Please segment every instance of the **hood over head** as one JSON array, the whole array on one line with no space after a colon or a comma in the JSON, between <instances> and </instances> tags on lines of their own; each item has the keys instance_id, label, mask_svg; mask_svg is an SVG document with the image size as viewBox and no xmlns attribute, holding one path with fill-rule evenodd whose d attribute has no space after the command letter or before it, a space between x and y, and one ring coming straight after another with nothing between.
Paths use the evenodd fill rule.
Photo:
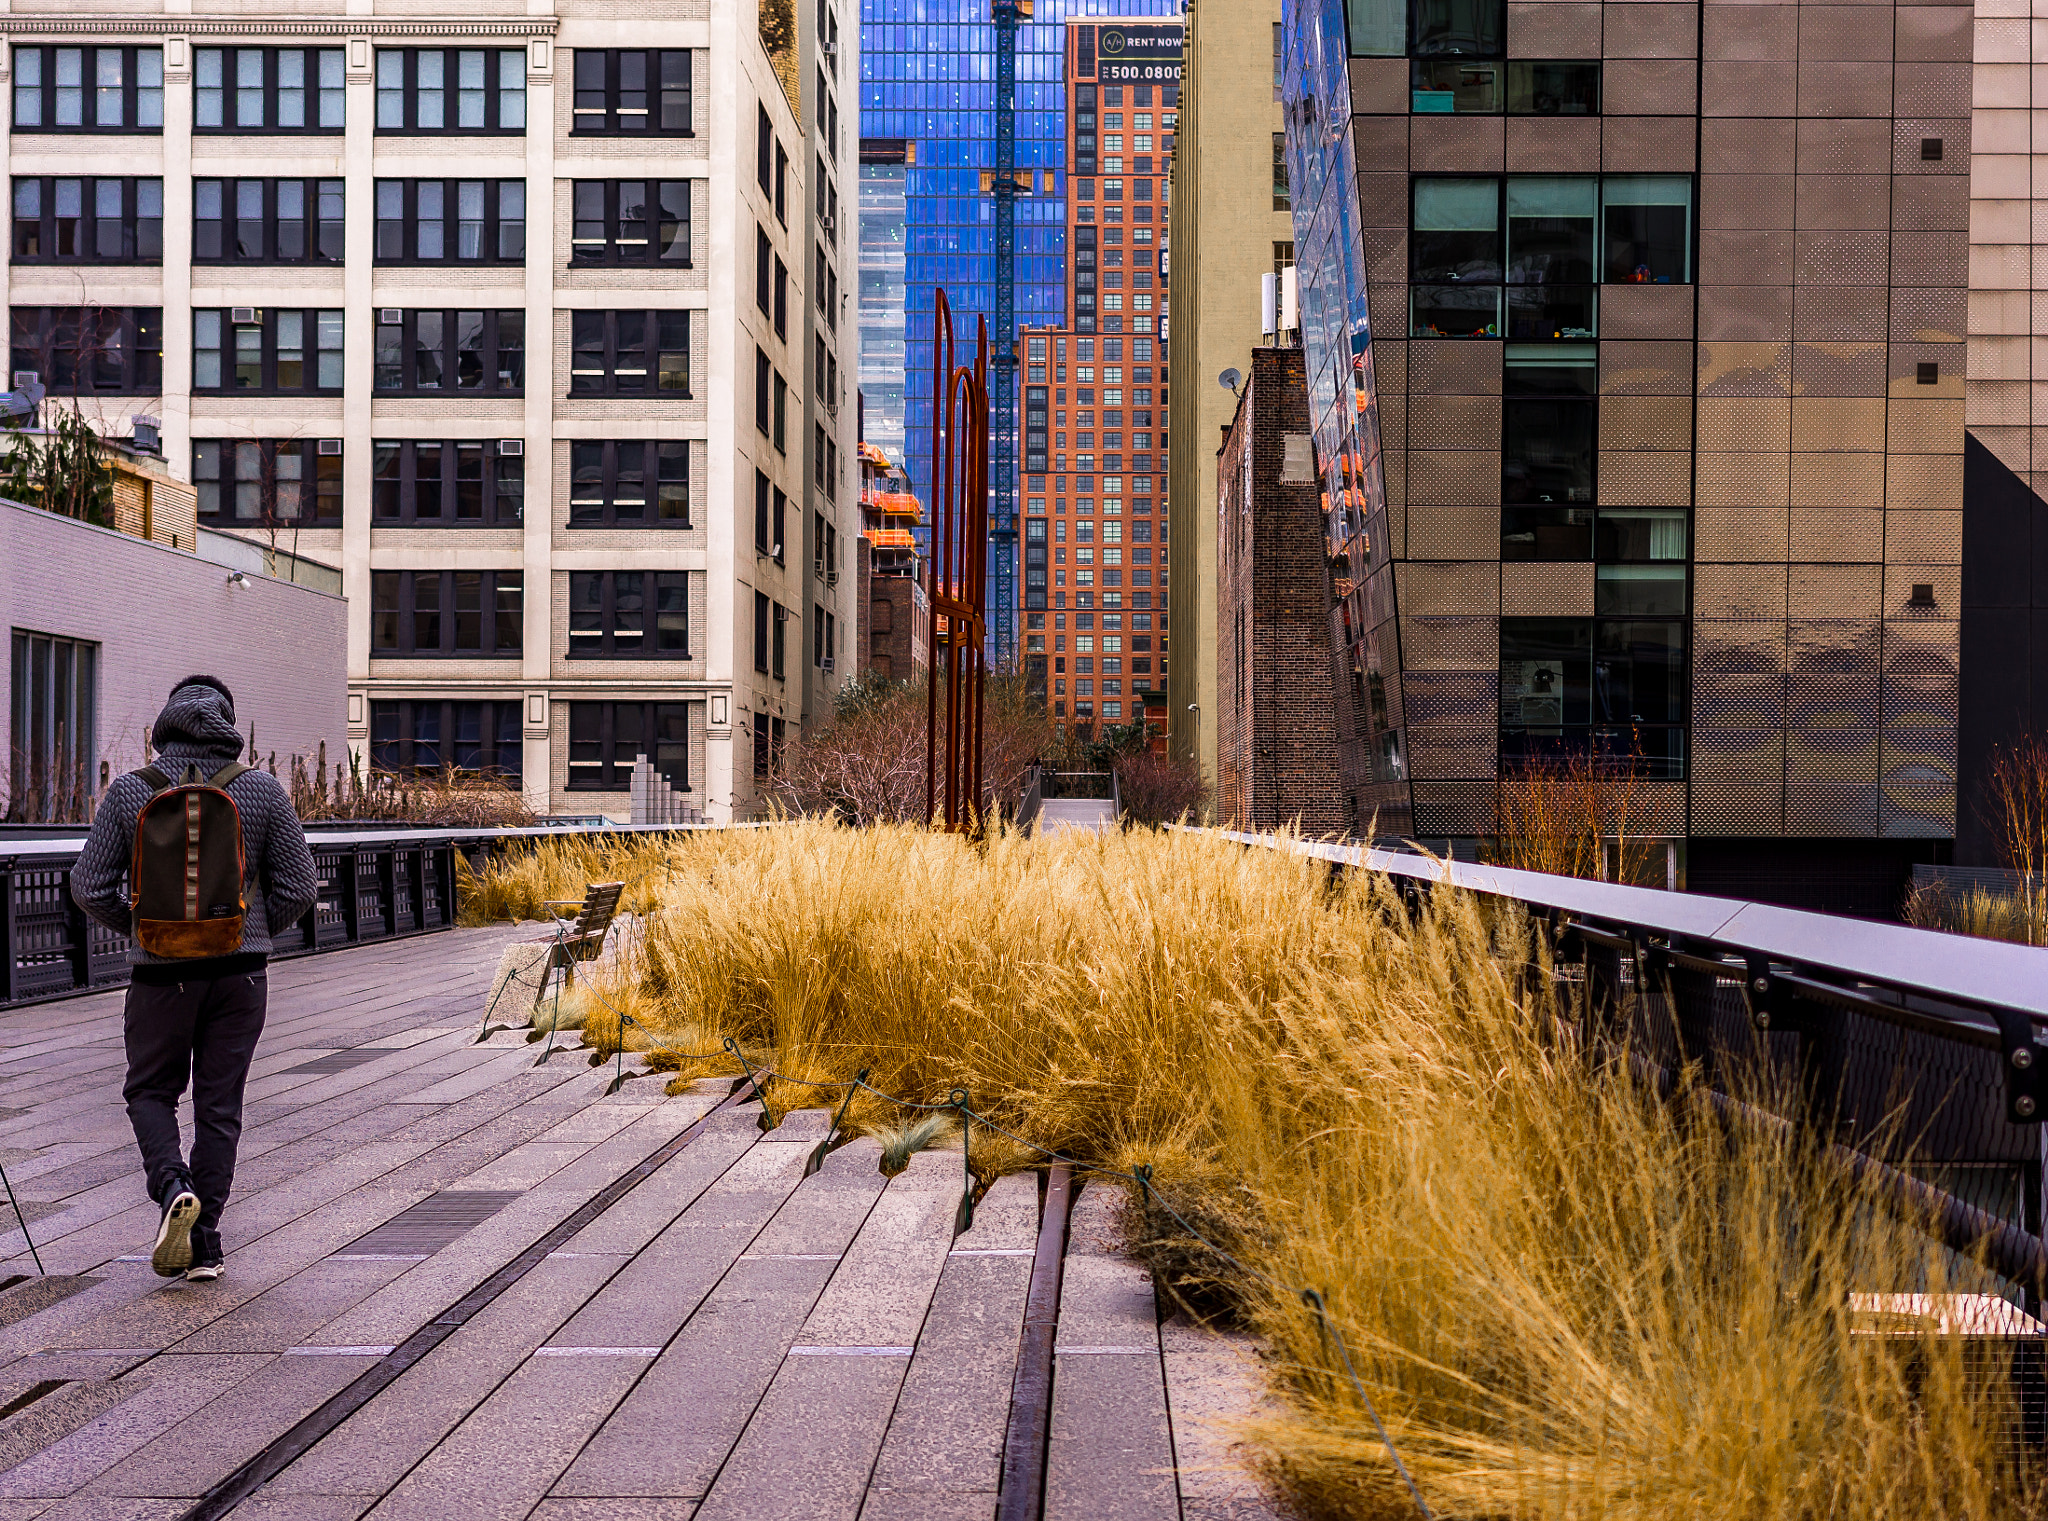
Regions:
<instances>
[{"instance_id":1,"label":"hood over head","mask_svg":"<svg viewBox=\"0 0 2048 1521\"><path fill-rule=\"evenodd\" d=\"M236 729L234 711L229 699L213 687L188 683L174 689L156 720L150 736L155 749L172 760L212 760L220 764L235 760L243 750L244 738Z\"/></svg>"}]
</instances>

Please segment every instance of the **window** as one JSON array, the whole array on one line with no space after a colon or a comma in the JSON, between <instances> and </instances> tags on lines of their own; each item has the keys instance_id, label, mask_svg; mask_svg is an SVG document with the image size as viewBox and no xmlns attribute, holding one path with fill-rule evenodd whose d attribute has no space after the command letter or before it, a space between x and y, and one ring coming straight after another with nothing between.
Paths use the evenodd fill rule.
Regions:
<instances>
[{"instance_id":1,"label":"window","mask_svg":"<svg viewBox=\"0 0 2048 1521\"><path fill-rule=\"evenodd\" d=\"M785 563L785 542L787 497L781 489L773 487L765 474L757 471L755 485L755 554L773 558L778 564Z\"/></svg>"},{"instance_id":2,"label":"window","mask_svg":"<svg viewBox=\"0 0 2048 1521\"><path fill-rule=\"evenodd\" d=\"M640 395L652 393L679 400L690 396L689 312L660 310L580 311L573 312L570 396Z\"/></svg>"},{"instance_id":3,"label":"window","mask_svg":"<svg viewBox=\"0 0 2048 1521\"><path fill-rule=\"evenodd\" d=\"M773 282L772 269L774 258L769 237L765 229L757 223L756 252L756 305L764 316L772 314L773 294Z\"/></svg>"},{"instance_id":4,"label":"window","mask_svg":"<svg viewBox=\"0 0 2048 1521\"><path fill-rule=\"evenodd\" d=\"M228 308L193 311L194 356L193 391L228 391L249 394L339 393L343 385L343 310L337 309Z\"/></svg>"},{"instance_id":5,"label":"window","mask_svg":"<svg viewBox=\"0 0 2048 1521\"><path fill-rule=\"evenodd\" d=\"M1676 778L1684 776L1685 626L1682 620L1509 618L1501 620L1500 753L1503 767L1575 754L1589 754L1620 760L1633 756L1645 775Z\"/></svg>"},{"instance_id":6,"label":"window","mask_svg":"<svg viewBox=\"0 0 2048 1521\"><path fill-rule=\"evenodd\" d=\"M392 657L512 658L522 653L523 573L518 571L420 571L372 571L371 654Z\"/></svg>"},{"instance_id":7,"label":"window","mask_svg":"<svg viewBox=\"0 0 2048 1521\"><path fill-rule=\"evenodd\" d=\"M99 645L15 628L11 640L11 714L8 801L4 818L11 823L85 822L98 789L92 766L98 757L96 726Z\"/></svg>"},{"instance_id":8,"label":"window","mask_svg":"<svg viewBox=\"0 0 2048 1521\"><path fill-rule=\"evenodd\" d=\"M626 791L636 758L645 757L672 790L689 791L689 703L574 702L569 704L569 790Z\"/></svg>"},{"instance_id":9,"label":"window","mask_svg":"<svg viewBox=\"0 0 2048 1521\"><path fill-rule=\"evenodd\" d=\"M16 177L13 181L13 261L19 263L160 263L162 255L163 183L160 178L98 178Z\"/></svg>"},{"instance_id":10,"label":"window","mask_svg":"<svg viewBox=\"0 0 2048 1521\"><path fill-rule=\"evenodd\" d=\"M1595 450L1598 379L1597 358L1592 345L1508 345L1503 371L1502 468L1503 535L1528 533L1532 526L1568 524L1578 534L1590 532L1590 515L1550 512L1518 517L1508 507L1586 507L1595 501Z\"/></svg>"},{"instance_id":11,"label":"window","mask_svg":"<svg viewBox=\"0 0 2048 1521\"><path fill-rule=\"evenodd\" d=\"M580 134L627 133L656 133L687 136L693 133L692 84L692 54L686 50L608 50L576 49L574 53L573 131Z\"/></svg>"},{"instance_id":12,"label":"window","mask_svg":"<svg viewBox=\"0 0 2048 1521\"><path fill-rule=\"evenodd\" d=\"M764 434L768 433L771 426L773 367L765 352L757 346L755 370L755 421L757 430Z\"/></svg>"},{"instance_id":13,"label":"window","mask_svg":"<svg viewBox=\"0 0 2048 1521\"><path fill-rule=\"evenodd\" d=\"M1597 281L1682 282L1690 281L1691 178L1683 176L1516 176L1505 179L1426 177L1414 181L1411 220L1411 332L1417 336L1503 337L1530 340L1587 339L1597 334Z\"/></svg>"},{"instance_id":14,"label":"window","mask_svg":"<svg viewBox=\"0 0 2048 1521\"><path fill-rule=\"evenodd\" d=\"M194 440L193 473L200 522L246 526L289 525L340 525L342 517L342 460L340 440L291 439L287 440Z\"/></svg>"},{"instance_id":15,"label":"window","mask_svg":"<svg viewBox=\"0 0 2048 1521\"><path fill-rule=\"evenodd\" d=\"M574 572L570 574L568 659L690 659L688 571L633 571Z\"/></svg>"},{"instance_id":16,"label":"window","mask_svg":"<svg viewBox=\"0 0 2048 1521\"><path fill-rule=\"evenodd\" d=\"M1409 52L1416 57L1452 57L1501 58L1504 52L1505 0L1410 0L1410 29Z\"/></svg>"},{"instance_id":17,"label":"window","mask_svg":"<svg viewBox=\"0 0 2048 1521\"><path fill-rule=\"evenodd\" d=\"M754 601L753 640L753 661L756 671L766 674L770 663L770 627L773 620L774 607L767 593L756 591Z\"/></svg>"},{"instance_id":18,"label":"window","mask_svg":"<svg viewBox=\"0 0 2048 1521\"><path fill-rule=\"evenodd\" d=\"M658 263L684 269L692 264L691 209L692 182L685 180L647 181L575 181L572 192L573 219L571 260L578 265Z\"/></svg>"},{"instance_id":19,"label":"window","mask_svg":"<svg viewBox=\"0 0 2048 1521\"><path fill-rule=\"evenodd\" d=\"M1417 59L1411 64L1412 110L1416 113L1483 113L1525 115L1596 115L1600 109L1601 66L1599 62L1447 59Z\"/></svg>"},{"instance_id":20,"label":"window","mask_svg":"<svg viewBox=\"0 0 2048 1521\"><path fill-rule=\"evenodd\" d=\"M787 453L787 426L789 387L778 371L773 377L773 412L772 441L775 448L781 452Z\"/></svg>"},{"instance_id":21,"label":"window","mask_svg":"<svg viewBox=\"0 0 2048 1521\"><path fill-rule=\"evenodd\" d=\"M85 307L16 307L11 308L11 370L35 372L50 394L160 394L162 372L162 314L160 308Z\"/></svg>"},{"instance_id":22,"label":"window","mask_svg":"<svg viewBox=\"0 0 2048 1521\"><path fill-rule=\"evenodd\" d=\"M381 179L376 182L375 261L380 264L470 264L523 262L526 251L526 182L520 179L481 180Z\"/></svg>"},{"instance_id":23,"label":"window","mask_svg":"<svg viewBox=\"0 0 2048 1521\"><path fill-rule=\"evenodd\" d=\"M161 132L163 122L163 71L160 47L17 46L13 48L13 126L17 132Z\"/></svg>"},{"instance_id":24,"label":"window","mask_svg":"<svg viewBox=\"0 0 2048 1521\"><path fill-rule=\"evenodd\" d=\"M779 256L774 264L773 324L778 337L787 339L789 303L789 283L788 270Z\"/></svg>"},{"instance_id":25,"label":"window","mask_svg":"<svg viewBox=\"0 0 2048 1521\"><path fill-rule=\"evenodd\" d=\"M523 521L524 469L523 440L378 440L373 443L373 519L378 525L485 526L517 525Z\"/></svg>"},{"instance_id":26,"label":"window","mask_svg":"<svg viewBox=\"0 0 2048 1521\"><path fill-rule=\"evenodd\" d=\"M374 390L389 394L524 394L524 310L489 310L385 309L376 311Z\"/></svg>"},{"instance_id":27,"label":"window","mask_svg":"<svg viewBox=\"0 0 2048 1521\"><path fill-rule=\"evenodd\" d=\"M773 163L775 150L775 140L771 120L764 104L757 107L757 181L764 194L773 195Z\"/></svg>"},{"instance_id":28,"label":"window","mask_svg":"<svg viewBox=\"0 0 2048 1521\"><path fill-rule=\"evenodd\" d=\"M200 132L341 133L345 126L345 84L344 49L330 48L201 47L194 50L194 129Z\"/></svg>"},{"instance_id":29,"label":"window","mask_svg":"<svg viewBox=\"0 0 2048 1521\"><path fill-rule=\"evenodd\" d=\"M514 780L522 774L522 703L516 699L484 702L400 701L371 702L371 759L374 770L405 775L450 767L465 771L490 771Z\"/></svg>"},{"instance_id":30,"label":"window","mask_svg":"<svg viewBox=\"0 0 2048 1521\"><path fill-rule=\"evenodd\" d=\"M526 126L525 49L379 49L376 54L376 132L381 133L524 133Z\"/></svg>"},{"instance_id":31,"label":"window","mask_svg":"<svg viewBox=\"0 0 2048 1521\"><path fill-rule=\"evenodd\" d=\"M207 263L341 263L344 259L345 182L340 179L197 179L193 182L194 208L193 261Z\"/></svg>"},{"instance_id":32,"label":"window","mask_svg":"<svg viewBox=\"0 0 2048 1521\"><path fill-rule=\"evenodd\" d=\"M1691 283L1690 258L1692 232L1692 179L1688 176L1614 176L1603 181L1604 279L1617 283Z\"/></svg>"},{"instance_id":33,"label":"window","mask_svg":"<svg viewBox=\"0 0 2048 1521\"><path fill-rule=\"evenodd\" d=\"M1289 172L1286 157L1286 138L1284 132L1272 133L1272 195L1271 210L1286 210L1291 206Z\"/></svg>"},{"instance_id":34,"label":"window","mask_svg":"<svg viewBox=\"0 0 2048 1521\"><path fill-rule=\"evenodd\" d=\"M778 142L775 150L774 177L774 208L779 222L786 228L788 222L787 211L787 187L789 159L786 152Z\"/></svg>"},{"instance_id":35,"label":"window","mask_svg":"<svg viewBox=\"0 0 2048 1521\"><path fill-rule=\"evenodd\" d=\"M689 444L685 441L617 441L575 440L570 445L570 489L569 526L690 527Z\"/></svg>"}]
</instances>

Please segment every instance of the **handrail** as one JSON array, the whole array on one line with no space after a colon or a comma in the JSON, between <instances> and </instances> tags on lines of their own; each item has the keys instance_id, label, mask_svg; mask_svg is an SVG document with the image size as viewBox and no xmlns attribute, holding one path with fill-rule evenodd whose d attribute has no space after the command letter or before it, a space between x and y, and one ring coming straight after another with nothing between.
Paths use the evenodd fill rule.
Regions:
<instances>
[{"instance_id":1,"label":"handrail","mask_svg":"<svg viewBox=\"0 0 2048 1521\"><path fill-rule=\"evenodd\" d=\"M1473 865L1379 848L1196 828L1242 844L1286 849L1338 865L1371 870L1425 884L1443 883L1485 895L1506 897L1578 918L1680 940L1688 945L1768 958L1986 1011L2013 1008L2048 1021L2048 949L1958 936L1939 931L1812 912L1749 901L1570 878L1503 867Z\"/></svg>"}]
</instances>

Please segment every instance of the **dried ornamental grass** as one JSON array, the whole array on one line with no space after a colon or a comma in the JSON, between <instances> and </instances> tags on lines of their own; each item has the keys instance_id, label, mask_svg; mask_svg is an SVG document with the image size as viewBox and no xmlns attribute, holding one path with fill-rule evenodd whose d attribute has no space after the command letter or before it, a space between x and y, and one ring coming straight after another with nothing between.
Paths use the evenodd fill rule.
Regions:
<instances>
[{"instance_id":1,"label":"dried ornamental grass","mask_svg":"<svg viewBox=\"0 0 2048 1521\"><path fill-rule=\"evenodd\" d=\"M1379 1409L1437 1515L1479 1518L1998 1518L2037 1514L2032 1476L2017 1470L2005 1378L1972 1365L1962 1342L1921 1321L1879 1336L1847 1309L1852 1291L1982 1289L1972 1273L1860 1197L1791 1131L1733 1130L1696 1097L1660 1098L1623 1061L1597 1065L1571 1040L1568 1013L1500 947L1528 944L1515 913L1439 891L1413 917L1386 884L1190 834L961 838L893 827L858 831L811 823L695 837L670 849L642 938L595 989L652 1034L593 1010L586 1041L656 1047L649 1064L688 1075L730 1064L682 1060L731 1036L787 1077L844 1080L863 1067L884 1091L931 1103L965 1087L974 1107L1039 1144L1111 1166L1148 1161L1175 1205L1283 1288L1210 1262L1154 1212L1144 1223L1169 1290L1199 1309L1231 1308L1263 1333L1282 1409L1253 1432L1262 1458L1305 1514L1413 1515L1347 1379L1292 1286L1321 1289ZM635 854L528 863L519 893L550 872L633 878ZM848 1117L871 1134L901 1130L905 1113L857 1092ZM1029 1153L976 1127L972 1153L980 1170L1026 1164ZM777 1081L770 1107L825 1104L841 1096Z\"/></svg>"}]
</instances>

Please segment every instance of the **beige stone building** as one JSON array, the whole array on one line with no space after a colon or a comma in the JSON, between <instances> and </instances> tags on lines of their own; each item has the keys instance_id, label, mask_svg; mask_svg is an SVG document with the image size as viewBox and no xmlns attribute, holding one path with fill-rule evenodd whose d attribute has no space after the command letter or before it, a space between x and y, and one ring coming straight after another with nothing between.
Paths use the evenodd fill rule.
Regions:
<instances>
[{"instance_id":1,"label":"beige stone building","mask_svg":"<svg viewBox=\"0 0 2048 1521\"><path fill-rule=\"evenodd\" d=\"M194 486L198 524L261 539L343 569L348 599L349 743L378 764L486 766L516 775L544 813L625 817L632 760L644 752L685 799L716 819L754 807L779 750L839 682L823 633L852 621L826 548L857 533L854 409L845 398L853 237L839 220L853 174L859 23L847 0L780 8L789 42L771 59L754 0L666 0L628 12L592 3L454 17L404 1L158 10L117 0L80 13L5 14L12 362L119 436L136 413L161 418L164 459Z\"/></svg>"}]
</instances>

